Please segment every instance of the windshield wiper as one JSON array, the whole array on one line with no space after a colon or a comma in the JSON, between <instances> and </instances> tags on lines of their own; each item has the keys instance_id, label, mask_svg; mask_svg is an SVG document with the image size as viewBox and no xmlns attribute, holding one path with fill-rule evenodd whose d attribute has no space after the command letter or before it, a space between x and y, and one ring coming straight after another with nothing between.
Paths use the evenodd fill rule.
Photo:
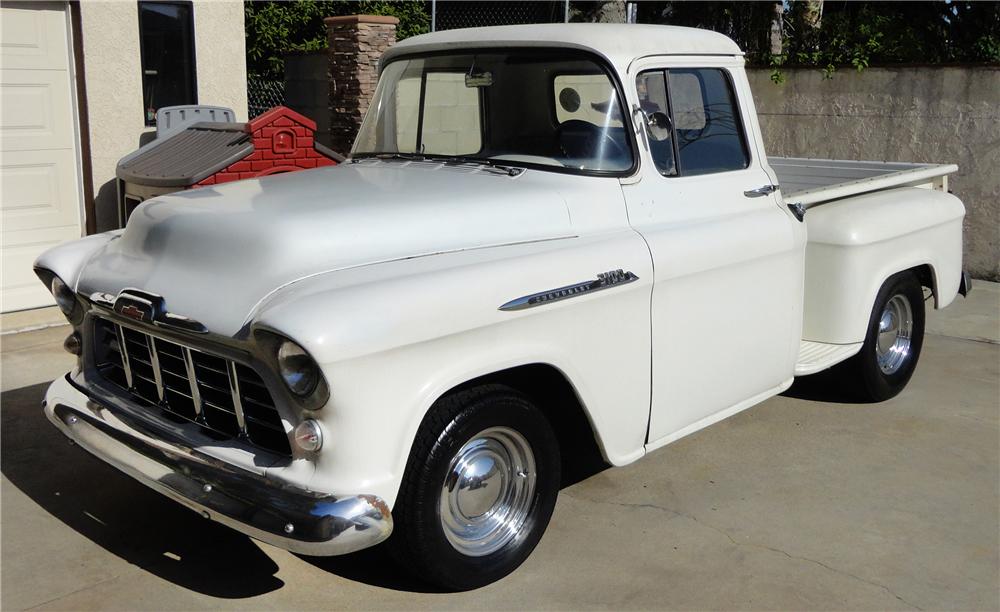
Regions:
<instances>
[{"instance_id":1,"label":"windshield wiper","mask_svg":"<svg viewBox=\"0 0 1000 612\"><path fill-rule=\"evenodd\" d=\"M524 172L524 168L498 164L490 159L471 157L415 153L397 152L367 152L352 156L352 162L372 158L383 160L428 161L442 162L447 165L474 164L488 167L513 177Z\"/></svg>"},{"instance_id":2,"label":"windshield wiper","mask_svg":"<svg viewBox=\"0 0 1000 612\"><path fill-rule=\"evenodd\" d=\"M423 154L417 153L393 152L366 152L352 156L352 161L374 158L385 160L391 159L411 161L422 161L427 159Z\"/></svg>"},{"instance_id":3,"label":"windshield wiper","mask_svg":"<svg viewBox=\"0 0 1000 612\"><path fill-rule=\"evenodd\" d=\"M437 155L427 155L427 159L439 160L443 162L447 165L470 164L482 165L502 172L510 176L516 176L524 172L524 168L509 166L498 164L492 160L486 158L482 158L459 156Z\"/></svg>"}]
</instances>

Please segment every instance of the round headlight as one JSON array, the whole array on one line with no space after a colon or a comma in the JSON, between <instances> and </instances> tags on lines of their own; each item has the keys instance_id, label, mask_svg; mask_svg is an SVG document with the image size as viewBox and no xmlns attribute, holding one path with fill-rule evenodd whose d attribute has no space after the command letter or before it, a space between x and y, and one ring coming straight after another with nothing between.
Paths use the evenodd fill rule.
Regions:
<instances>
[{"instance_id":1,"label":"round headlight","mask_svg":"<svg viewBox=\"0 0 1000 612\"><path fill-rule=\"evenodd\" d=\"M305 351L302 347L289 340L285 340L280 346L277 355L277 359L280 373L285 383L292 392L300 396L305 396L315 391L319 378L319 372L316 363Z\"/></svg>"},{"instance_id":2,"label":"round headlight","mask_svg":"<svg viewBox=\"0 0 1000 612\"><path fill-rule=\"evenodd\" d=\"M297 446L303 450L309 452L314 452L319 451L322 446L323 440L322 431L317 421L308 419L301 422L294 430L294 439Z\"/></svg>"},{"instance_id":3,"label":"round headlight","mask_svg":"<svg viewBox=\"0 0 1000 612\"><path fill-rule=\"evenodd\" d=\"M50 286L50 290L58 306L65 316L70 317L75 309L76 303L76 298L72 290L57 276L53 276Z\"/></svg>"}]
</instances>

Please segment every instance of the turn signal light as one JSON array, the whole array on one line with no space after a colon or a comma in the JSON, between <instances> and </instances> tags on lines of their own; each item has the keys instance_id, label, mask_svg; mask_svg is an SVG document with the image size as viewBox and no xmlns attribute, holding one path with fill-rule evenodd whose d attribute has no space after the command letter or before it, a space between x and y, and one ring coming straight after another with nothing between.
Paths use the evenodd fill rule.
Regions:
<instances>
[{"instance_id":1,"label":"turn signal light","mask_svg":"<svg viewBox=\"0 0 1000 612\"><path fill-rule=\"evenodd\" d=\"M321 449L323 442L322 430L318 422L312 419L308 419L301 422L294 430L294 439L297 446L304 451L309 452L316 452Z\"/></svg>"}]
</instances>

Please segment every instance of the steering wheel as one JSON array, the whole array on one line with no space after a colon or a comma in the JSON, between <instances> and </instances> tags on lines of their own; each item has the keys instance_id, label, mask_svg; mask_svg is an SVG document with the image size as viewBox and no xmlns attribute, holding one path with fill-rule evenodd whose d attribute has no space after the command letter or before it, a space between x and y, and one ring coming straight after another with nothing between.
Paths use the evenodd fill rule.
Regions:
<instances>
[{"instance_id":1,"label":"steering wheel","mask_svg":"<svg viewBox=\"0 0 1000 612\"><path fill-rule=\"evenodd\" d=\"M605 158L625 157L627 153L619 142L613 138L610 132L586 121L572 119L562 123L557 127L556 135L560 150L567 158L593 158L604 144Z\"/></svg>"}]
</instances>

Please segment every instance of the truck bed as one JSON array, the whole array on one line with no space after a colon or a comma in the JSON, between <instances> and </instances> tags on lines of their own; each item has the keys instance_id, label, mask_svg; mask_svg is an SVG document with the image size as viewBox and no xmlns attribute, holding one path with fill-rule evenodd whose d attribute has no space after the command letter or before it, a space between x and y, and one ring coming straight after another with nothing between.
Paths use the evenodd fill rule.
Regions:
<instances>
[{"instance_id":1,"label":"truck bed","mask_svg":"<svg viewBox=\"0 0 1000 612\"><path fill-rule=\"evenodd\" d=\"M926 164L895 162L860 161L805 158L769 157L768 162L777 174L784 200L790 204L800 204L807 208L826 202L870 192L904 186L920 186L947 190L947 175L956 172L958 168L953 164Z\"/></svg>"}]
</instances>

